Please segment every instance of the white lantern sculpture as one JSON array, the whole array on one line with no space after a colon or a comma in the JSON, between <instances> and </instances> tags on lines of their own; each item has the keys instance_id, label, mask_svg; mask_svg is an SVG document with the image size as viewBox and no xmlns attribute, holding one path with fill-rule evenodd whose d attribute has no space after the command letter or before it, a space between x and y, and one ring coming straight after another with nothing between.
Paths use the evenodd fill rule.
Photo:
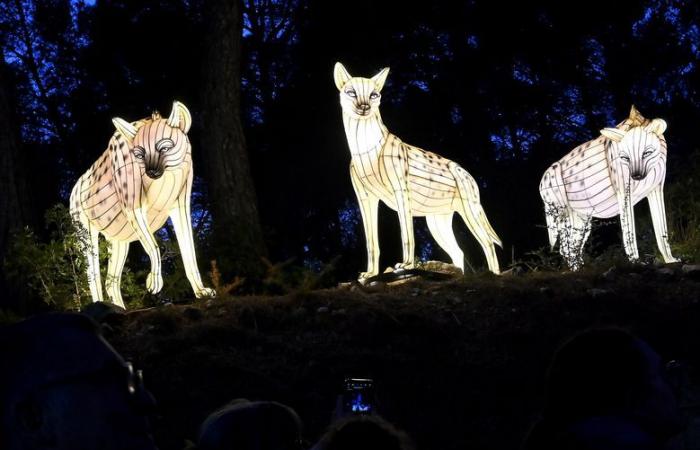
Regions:
<instances>
[{"instance_id":1,"label":"white lantern sculpture","mask_svg":"<svg viewBox=\"0 0 700 450\"><path fill-rule=\"evenodd\" d=\"M620 215L624 248L629 259L633 261L639 258L636 239L633 206L644 198L648 199L658 247L665 263L678 262L673 256L669 245L663 191L666 169L667 145L663 134L668 124L662 119L646 120L633 105L629 117L614 128L603 128L599 137L580 145L547 169L540 182L540 194L543 199L550 244L552 248L559 240L559 251L572 271L581 268L583 247L590 233L592 218L608 218Z\"/></svg>"},{"instance_id":2,"label":"white lantern sculpture","mask_svg":"<svg viewBox=\"0 0 700 450\"><path fill-rule=\"evenodd\" d=\"M439 245L448 253L454 265L464 270L464 256L454 236L452 220L455 211L461 216L482 247L490 270L499 274L499 266L494 244L501 246L501 241L491 226L481 205L478 186L469 173L453 161L403 142L384 125L379 110L381 95L389 70L385 68L371 78L352 77L341 63L335 63L334 80L339 93L345 131L351 155L350 172L352 182L359 204L365 231L368 261L367 271L360 274L360 283L378 274L380 253L377 222L378 204L380 200L398 213L402 237L403 261L394 266L398 269L409 269L415 266L415 245L413 227L413 216L425 216L429 230Z\"/></svg>"},{"instance_id":3,"label":"white lantern sculpture","mask_svg":"<svg viewBox=\"0 0 700 450\"><path fill-rule=\"evenodd\" d=\"M70 210L75 222L85 230L88 238L84 249L87 261L88 280L93 301L103 301L98 252L98 235L103 234L111 247L105 288L110 299L116 305L124 307L120 289L121 275L131 241L139 240L149 257L151 266L146 288L152 293L158 293L163 286L160 252L153 233L164 225L167 219L171 219L181 252L187 277L197 298L216 295L213 289L204 287L197 267L190 214L190 199L193 177L191 147L187 134L193 121L185 104L175 101L169 118L163 118L156 112L149 118L130 123L120 118L112 119L116 129L105 152L78 180L71 193Z\"/></svg>"}]
</instances>

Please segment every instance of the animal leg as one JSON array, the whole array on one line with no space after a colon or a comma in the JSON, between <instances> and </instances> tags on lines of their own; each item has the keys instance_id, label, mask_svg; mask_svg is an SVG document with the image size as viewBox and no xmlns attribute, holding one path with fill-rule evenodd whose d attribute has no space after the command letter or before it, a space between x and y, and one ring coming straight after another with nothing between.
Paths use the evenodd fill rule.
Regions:
<instances>
[{"instance_id":1,"label":"animal leg","mask_svg":"<svg viewBox=\"0 0 700 450\"><path fill-rule=\"evenodd\" d=\"M452 260L453 265L460 268L464 273L464 256L463 252L457 243L452 226L453 212L446 214L434 215L426 216L426 221L430 232L440 247L447 252Z\"/></svg>"},{"instance_id":2,"label":"animal leg","mask_svg":"<svg viewBox=\"0 0 700 450\"><path fill-rule=\"evenodd\" d=\"M78 223L81 229L85 233L80 237L81 244L87 263L87 276L93 302L104 301L103 296L101 278L99 263L99 233L96 228L92 225L87 217L81 212Z\"/></svg>"},{"instance_id":3,"label":"animal leg","mask_svg":"<svg viewBox=\"0 0 700 450\"><path fill-rule=\"evenodd\" d=\"M125 214L128 221L136 232L140 242L149 257L151 265L151 269L146 281L147 290L153 294L157 294L162 289L163 283L161 268L161 261L159 247L155 239L148 226L147 219L147 215L144 209L139 208L130 211L126 209Z\"/></svg>"},{"instance_id":4,"label":"animal leg","mask_svg":"<svg viewBox=\"0 0 700 450\"><path fill-rule=\"evenodd\" d=\"M356 194L363 222L364 231L366 240L367 260L367 271L360 274L359 279L361 282L379 273L379 262L380 250L378 238L378 228L377 224L378 212L378 199L370 194L363 187L353 168L351 171L351 181Z\"/></svg>"},{"instance_id":5,"label":"animal leg","mask_svg":"<svg viewBox=\"0 0 700 450\"><path fill-rule=\"evenodd\" d=\"M410 207L410 200L408 186L395 192L397 206L397 211L399 218L402 239L403 261L394 267L398 269L406 269L413 268L415 264L415 244L413 223L413 219Z\"/></svg>"},{"instance_id":6,"label":"animal leg","mask_svg":"<svg viewBox=\"0 0 700 450\"><path fill-rule=\"evenodd\" d=\"M129 242L113 240L110 243L110 254L108 266L106 282L105 282L107 294L113 304L125 308L121 293L120 287L123 268L129 251Z\"/></svg>"},{"instance_id":7,"label":"animal leg","mask_svg":"<svg viewBox=\"0 0 700 450\"><path fill-rule=\"evenodd\" d=\"M559 249L562 256L571 270L574 271L579 270L583 264L583 251L585 243L589 237L591 226L591 219L581 216L568 207L560 212L556 219L556 227L560 245Z\"/></svg>"},{"instance_id":8,"label":"animal leg","mask_svg":"<svg viewBox=\"0 0 700 450\"><path fill-rule=\"evenodd\" d=\"M170 211L170 216L175 232L182 257L186 275L193 289L196 298L209 297L213 297L217 294L213 289L207 288L203 285L198 267L193 238L193 233L191 224L190 207L190 193L192 173L191 171L187 190L181 194L177 201L177 206Z\"/></svg>"},{"instance_id":9,"label":"animal leg","mask_svg":"<svg viewBox=\"0 0 700 450\"><path fill-rule=\"evenodd\" d=\"M654 230L658 248L662 256L665 263L671 263L680 261L677 258L673 257L668 238L668 233L665 209L665 203L663 193L663 187L660 185L651 191L647 197L651 213Z\"/></svg>"},{"instance_id":10,"label":"animal leg","mask_svg":"<svg viewBox=\"0 0 700 450\"><path fill-rule=\"evenodd\" d=\"M553 250L558 238L558 222L561 215L568 209L564 184L558 165L549 168L544 174L540 183L540 195L543 200L550 248Z\"/></svg>"},{"instance_id":11,"label":"animal leg","mask_svg":"<svg viewBox=\"0 0 700 450\"><path fill-rule=\"evenodd\" d=\"M622 231L623 243L625 251L630 261L635 261L639 259L639 255L637 246L635 220L629 184L627 183L624 187L624 192L618 193L618 201L620 212L620 219Z\"/></svg>"}]
</instances>

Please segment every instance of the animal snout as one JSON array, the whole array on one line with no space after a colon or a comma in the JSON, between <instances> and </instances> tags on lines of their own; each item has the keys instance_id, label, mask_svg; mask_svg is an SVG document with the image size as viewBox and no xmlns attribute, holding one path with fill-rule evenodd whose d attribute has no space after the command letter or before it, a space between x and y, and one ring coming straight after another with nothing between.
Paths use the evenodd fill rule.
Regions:
<instances>
[{"instance_id":1,"label":"animal snout","mask_svg":"<svg viewBox=\"0 0 700 450\"><path fill-rule=\"evenodd\" d=\"M163 169L159 169L155 168L157 169L148 169L147 168L146 173L148 177L153 179L157 179L161 177L163 173Z\"/></svg>"},{"instance_id":2,"label":"animal snout","mask_svg":"<svg viewBox=\"0 0 700 450\"><path fill-rule=\"evenodd\" d=\"M359 108L362 112L366 112L370 110L370 105L365 103L361 103L363 104L359 104Z\"/></svg>"},{"instance_id":3,"label":"animal snout","mask_svg":"<svg viewBox=\"0 0 700 450\"><path fill-rule=\"evenodd\" d=\"M636 181L642 180L645 176L644 174L637 172L631 174L631 178Z\"/></svg>"}]
</instances>

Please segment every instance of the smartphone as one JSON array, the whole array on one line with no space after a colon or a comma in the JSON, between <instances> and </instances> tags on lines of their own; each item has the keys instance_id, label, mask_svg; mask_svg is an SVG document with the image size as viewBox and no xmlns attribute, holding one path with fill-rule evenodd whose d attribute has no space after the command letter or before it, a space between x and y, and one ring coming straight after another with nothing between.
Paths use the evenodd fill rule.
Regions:
<instances>
[{"instance_id":1,"label":"smartphone","mask_svg":"<svg viewBox=\"0 0 700 450\"><path fill-rule=\"evenodd\" d=\"M346 378L344 384L343 403L343 407L345 414L373 414L375 411L375 406L374 383L372 379L364 378Z\"/></svg>"}]
</instances>

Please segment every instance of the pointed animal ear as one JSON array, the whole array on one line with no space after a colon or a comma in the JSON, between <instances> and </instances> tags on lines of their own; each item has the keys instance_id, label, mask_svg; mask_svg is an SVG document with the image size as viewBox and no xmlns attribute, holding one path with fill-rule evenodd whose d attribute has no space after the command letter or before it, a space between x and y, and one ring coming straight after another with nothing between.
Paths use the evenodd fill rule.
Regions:
<instances>
[{"instance_id":1,"label":"pointed animal ear","mask_svg":"<svg viewBox=\"0 0 700 450\"><path fill-rule=\"evenodd\" d=\"M632 105L630 111L628 119L624 122L628 123L630 128L643 125L647 121L644 117L634 105Z\"/></svg>"},{"instance_id":2,"label":"pointed animal ear","mask_svg":"<svg viewBox=\"0 0 700 450\"><path fill-rule=\"evenodd\" d=\"M374 76L372 77L372 81L374 82L377 91L381 91L384 85L388 75L389 71L389 67L385 67L378 73Z\"/></svg>"},{"instance_id":3,"label":"pointed animal ear","mask_svg":"<svg viewBox=\"0 0 700 450\"><path fill-rule=\"evenodd\" d=\"M631 105L631 109L629 114L629 118L632 119L636 119L641 118L639 119L644 119L642 115L639 111L635 106L636 105Z\"/></svg>"},{"instance_id":4,"label":"pointed animal ear","mask_svg":"<svg viewBox=\"0 0 700 450\"><path fill-rule=\"evenodd\" d=\"M121 118L115 117L112 121L117 131L119 132L131 143L136 135L137 131L137 128L129 122Z\"/></svg>"},{"instance_id":5,"label":"pointed animal ear","mask_svg":"<svg viewBox=\"0 0 700 450\"><path fill-rule=\"evenodd\" d=\"M167 122L168 125L174 128L180 128L184 133L188 133L192 123L192 120L190 112L184 104L178 101L174 101L170 115Z\"/></svg>"},{"instance_id":6,"label":"pointed animal ear","mask_svg":"<svg viewBox=\"0 0 700 450\"><path fill-rule=\"evenodd\" d=\"M615 142L620 142L624 137L626 133L618 128L605 128L601 130L600 129L600 133L607 138Z\"/></svg>"},{"instance_id":7,"label":"pointed animal ear","mask_svg":"<svg viewBox=\"0 0 700 450\"><path fill-rule=\"evenodd\" d=\"M665 120L657 118L651 121L645 128L646 131L651 132L655 134L659 137L661 137L667 128L667 124Z\"/></svg>"},{"instance_id":8,"label":"pointed animal ear","mask_svg":"<svg viewBox=\"0 0 700 450\"><path fill-rule=\"evenodd\" d=\"M345 68L340 62L336 62L334 69L334 79L336 87L340 91L343 87L352 77Z\"/></svg>"}]
</instances>

